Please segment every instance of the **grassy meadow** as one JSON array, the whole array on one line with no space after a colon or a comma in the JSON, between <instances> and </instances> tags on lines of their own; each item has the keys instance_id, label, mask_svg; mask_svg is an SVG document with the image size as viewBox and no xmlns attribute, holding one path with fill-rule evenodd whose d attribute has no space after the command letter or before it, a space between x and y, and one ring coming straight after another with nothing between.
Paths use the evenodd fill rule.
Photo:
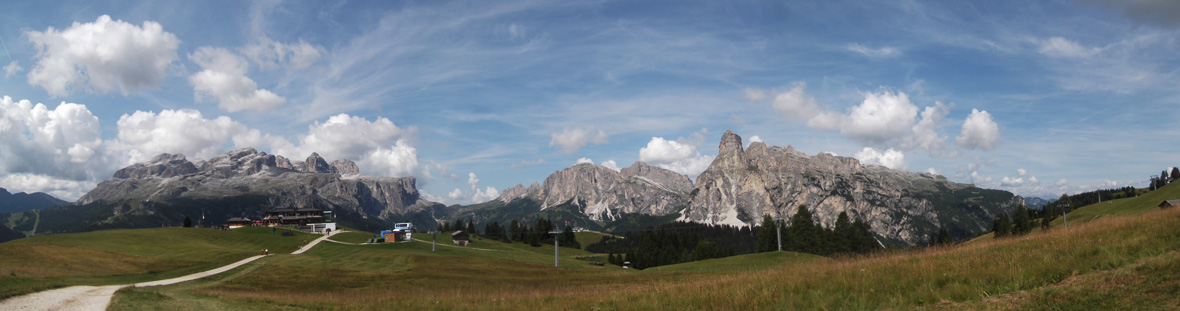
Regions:
<instances>
[{"instance_id":1,"label":"grassy meadow","mask_svg":"<svg viewBox=\"0 0 1180 311\"><path fill-rule=\"evenodd\" d=\"M300 233L293 236L284 237L268 228L245 228L228 231L194 228L159 228L155 229L138 229L106 230L84 233L50 235L20 239L0 244L0 298L69 285L97 285L120 284L169 278L207 270L237 261L259 253L263 248L269 248L272 253L295 251L302 240L310 240L312 236Z\"/></svg>"},{"instance_id":2,"label":"grassy meadow","mask_svg":"<svg viewBox=\"0 0 1180 311\"><path fill-rule=\"evenodd\" d=\"M1153 206L1180 189L1172 186L1153 193L1075 211L1099 216L1053 228L1014 238L978 240L958 246L832 258L787 252L753 254L638 270L594 266L577 259L596 255L578 249L560 248L561 267L554 268L552 245L537 247L475 238L469 247L454 247L448 234L439 234L437 247L431 252L431 235L415 235L415 242L363 245L321 243L303 255L287 254L297 245L270 247L274 255L210 278L161 287L122 289L113 299L111 310L388 310L392 308L478 310L567 309L616 310L683 309L961 309L984 310L1043 309L1070 310L1105 309L1178 309L1180 300L1180 209L1160 211ZM130 258L130 268L111 267L90 271L80 259L60 258L50 265L28 264L16 273L39 273L43 276L23 278L57 286L64 284L101 283L121 279L160 279L214 266L254 254L230 251L239 248L254 249L257 245L301 240L280 238L255 230L209 233L177 229L117 230L36 238L0 244L0 261L20 247L70 247L77 252L110 253L122 259ZM134 247L108 240L148 242L155 235L176 235L175 242ZM354 243L369 239L371 232L337 234L333 240ZM179 242L203 250L185 254L160 255ZM52 261L47 253L28 253L21 260ZM0 285L11 292L15 287L9 278Z\"/></svg>"}]
</instances>

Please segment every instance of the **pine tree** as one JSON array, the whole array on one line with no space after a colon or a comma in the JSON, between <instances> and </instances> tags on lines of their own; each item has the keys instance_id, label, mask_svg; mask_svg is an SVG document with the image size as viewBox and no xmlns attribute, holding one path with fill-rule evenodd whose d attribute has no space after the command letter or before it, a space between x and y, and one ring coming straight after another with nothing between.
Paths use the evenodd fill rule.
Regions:
<instances>
[{"instance_id":1,"label":"pine tree","mask_svg":"<svg viewBox=\"0 0 1180 311\"><path fill-rule=\"evenodd\" d=\"M843 253L852 252L854 247L855 232L851 222L846 212L841 212L835 222L834 231L831 242L834 253Z\"/></svg>"},{"instance_id":2,"label":"pine tree","mask_svg":"<svg viewBox=\"0 0 1180 311\"><path fill-rule=\"evenodd\" d=\"M1011 234L1012 228L1011 220L1009 218L1007 214L999 214L997 218L993 223L994 238L1002 238L1007 236Z\"/></svg>"},{"instance_id":3,"label":"pine tree","mask_svg":"<svg viewBox=\"0 0 1180 311\"><path fill-rule=\"evenodd\" d=\"M189 228L187 227L192 227L192 220L189 218L191 217L186 216L183 221L183 227Z\"/></svg>"},{"instance_id":4,"label":"pine tree","mask_svg":"<svg viewBox=\"0 0 1180 311\"><path fill-rule=\"evenodd\" d=\"M792 249L798 251L810 253L817 253L819 238L814 221L811 214L805 205L800 205L796 213L791 220L790 233L792 237Z\"/></svg>"},{"instance_id":5,"label":"pine tree","mask_svg":"<svg viewBox=\"0 0 1180 311\"><path fill-rule=\"evenodd\" d=\"M1022 235L1031 232L1031 220L1026 207L1023 204L1018 207L1014 213L1012 223L1013 221L1013 234L1018 235Z\"/></svg>"},{"instance_id":6,"label":"pine tree","mask_svg":"<svg viewBox=\"0 0 1180 311\"><path fill-rule=\"evenodd\" d=\"M943 227L938 231L937 242L940 245L950 245L954 244L953 238L945 227Z\"/></svg>"},{"instance_id":7,"label":"pine tree","mask_svg":"<svg viewBox=\"0 0 1180 311\"><path fill-rule=\"evenodd\" d=\"M761 225L758 229L757 240L757 252L768 252L777 250L777 225L773 218L769 215L764 215L764 217Z\"/></svg>"},{"instance_id":8,"label":"pine tree","mask_svg":"<svg viewBox=\"0 0 1180 311\"><path fill-rule=\"evenodd\" d=\"M1180 180L1180 167L1173 167L1170 176L1170 181L1175 182L1176 180Z\"/></svg>"}]
</instances>

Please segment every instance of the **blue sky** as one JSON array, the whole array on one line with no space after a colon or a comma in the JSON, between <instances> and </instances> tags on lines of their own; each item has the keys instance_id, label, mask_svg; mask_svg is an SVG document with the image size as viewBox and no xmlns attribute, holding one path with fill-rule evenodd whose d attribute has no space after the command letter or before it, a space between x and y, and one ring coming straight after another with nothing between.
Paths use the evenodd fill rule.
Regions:
<instances>
[{"instance_id":1,"label":"blue sky","mask_svg":"<svg viewBox=\"0 0 1180 311\"><path fill-rule=\"evenodd\" d=\"M166 152L202 159L247 146L300 161L315 150L329 160L352 158L368 176L417 176L420 188L433 200L463 204L488 200L512 185L540 182L551 173L585 160L617 169L641 160L695 177L714 158L723 131L812 154L827 152L901 169L934 172L956 181L1046 198L1102 187L1144 186L1151 175L1180 162L1180 78L1180 5L1159 0L1126 4L1103 1L992 1L973 3L888 1L744 2L731 1L299 2L187 1L183 2L79 1L0 3L3 75L0 86L0 186L15 191L45 191L72 201L123 166Z\"/></svg>"}]
</instances>

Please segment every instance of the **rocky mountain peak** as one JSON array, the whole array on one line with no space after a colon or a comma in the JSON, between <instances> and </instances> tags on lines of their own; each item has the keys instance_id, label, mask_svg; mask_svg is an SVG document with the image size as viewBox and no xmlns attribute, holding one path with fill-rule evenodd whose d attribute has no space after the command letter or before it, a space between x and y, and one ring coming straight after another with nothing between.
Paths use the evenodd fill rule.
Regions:
<instances>
[{"instance_id":1,"label":"rocky mountain peak","mask_svg":"<svg viewBox=\"0 0 1180 311\"><path fill-rule=\"evenodd\" d=\"M119 170L114 174L113 178L126 179L139 179L155 177L166 178L193 173L199 171L196 166L187 160L183 154L170 154L164 153L157 156L148 161L137 163Z\"/></svg>"},{"instance_id":2,"label":"rocky mountain peak","mask_svg":"<svg viewBox=\"0 0 1180 311\"><path fill-rule=\"evenodd\" d=\"M687 176L662 168L651 166L641 161L637 161L630 166L621 170L620 173L624 178L635 178L655 183L668 189L674 191L686 193L692 190L693 185L691 180Z\"/></svg>"},{"instance_id":3,"label":"rocky mountain peak","mask_svg":"<svg viewBox=\"0 0 1180 311\"><path fill-rule=\"evenodd\" d=\"M302 172L311 173L334 173L332 167L317 153L313 152L304 162L303 165Z\"/></svg>"},{"instance_id":4,"label":"rocky mountain peak","mask_svg":"<svg viewBox=\"0 0 1180 311\"><path fill-rule=\"evenodd\" d=\"M359 175L361 174L359 169L357 165L353 161L346 159L342 159L334 161L329 164L332 169L337 173L344 176Z\"/></svg>"},{"instance_id":5,"label":"rocky mountain peak","mask_svg":"<svg viewBox=\"0 0 1180 311\"><path fill-rule=\"evenodd\" d=\"M723 134L719 148L722 155L736 153L743 153L744 151L741 137L736 134L730 130L728 130Z\"/></svg>"}]
</instances>

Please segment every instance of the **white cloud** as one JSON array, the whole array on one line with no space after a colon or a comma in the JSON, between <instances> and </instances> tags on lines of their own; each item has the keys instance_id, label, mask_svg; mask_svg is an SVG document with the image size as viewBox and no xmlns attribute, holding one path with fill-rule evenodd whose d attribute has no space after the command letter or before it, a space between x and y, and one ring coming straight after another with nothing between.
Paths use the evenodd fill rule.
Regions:
<instances>
[{"instance_id":1,"label":"white cloud","mask_svg":"<svg viewBox=\"0 0 1180 311\"><path fill-rule=\"evenodd\" d=\"M1054 183L1054 185L1059 187L1066 186L1068 183L1067 179L1059 179L1058 181Z\"/></svg>"},{"instance_id":2,"label":"white cloud","mask_svg":"<svg viewBox=\"0 0 1180 311\"><path fill-rule=\"evenodd\" d=\"M297 141L298 145L281 146L283 142L278 142L274 152L293 158L302 159L315 151L330 161L336 159L356 159L361 158L379 149L387 148L394 144L405 146L409 145L409 141L417 131L417 127L400 128L387 118L378 117L373 121L369 121L363 118L344 114L338 114L323 122L317 121L308 126L307 134L301 135Z\"/></svg>"},{"instance_id":3,"label":"white cloud","mask_svg":"<svg viewBox=\"0 0 1180 311\"><path fill-rule=\"evenodd\" d=\"M1023 178L1018 177L1014 178L1006 176L1001 179L1001 185L1007 187L1016 187L1020 186L1024 184L1024 182Z\"/></svg>"},{"instance_id":4,"label":"white cloud","mask_svg":"<svg viewBox=\"0 0 1180 311\"><path fill-rule=\"evenodd\" d=\"M1000 132L997 124L993 121L991 116L987 111L983 111L972 109L972 113L968 117L963 123L960 136L956 140L959 146L968 149L973 149L992 150L1000 141Z\"/></svg>"},{"instance_id":5,"label":"white cloud","mask_svg":"<svg viewBox=\"0 0 1180 311\"><path fill-rule=\"evenodd\" d=\"M970 173L970 179L973 184L980 185L984 183L988 183L992 182L993 179L990 177L985 177L978 174L978 172L974 171Z\"/></svg>"},{"instance_id":6,"label":"white cloud","mask_svg":"<svg viewBox=\"0 0 1180 311\"><path fill-rule=\"evenodd\" d=\"M1021 177L1025 177L1028 175L1028 171L1026 169L1022 168L1018 168L1017 171L1018 176Z\"/></svg>"},{"instance_id":7,"label":"white cloud","mask_svg":"<svg viewBox=\"0 0 1180 311\"><path fill-rule=\"evenodd\" d=\"M479 184L480 180L476 177L478 176L473 172L469 172L469 177L467 182L470 188L473 192L476 191L479 186Z\"/></svg>"},{"instance_id":8,"label":"white cloud","mask_svg":"<svg viewBox=\"0 0 1180 311\"><path fill-rule=\"evenodd\" d=\"M32 85L42 87L52 96L66 96L75 89L89 89L97 93L105 93L117 90L127 95L141 88L154 87L164 78L169 68L177 58L176 50L181 41L174 35L164 31L160 24L152 21L144 21L141 27L103 15L92 23L75 23L69 28L59 31L51 27L44 32L30 31L24 33L37 49L36 64L28 75L28 82Z\"/></svg>"},{"instance_id":9,"label":"white cloud","mask_svg":"<svg viewBox=\"0 0 1180 311\"><path fill-rule=\"evenodd\" d=\"M484 189L476 191L472 198L473 203L481 203L489 201L498 198L500 195L499 191L495 188L489 186Z\"/></svg>"},{"instance_id":10,"label":"white cloud","mask_svg":"<svg viewBox=\"0 0 1180 311\"><path fill-rule=\"evenodd\" d=\"M33 104L27 100L16 101L5 95L0 101L0 172L13 173L25 173L45 176L34 176L29 178L80 180L84 180L104 170L104 160L94 156L101 147L100 126L98 118L94 116L86 106L72 103L62 103L52 110L43 104Z\"/></svg>"},{"instance_id":11,"label":"white cloud","mask_svg":"<svg viewBox=\"0 0 1180 311\"><path fill-rule=\"evenodd\" d=\"M640 149L639 156L640 161L651 163L667 163L694 157L699 154L695 146L687 144L682 144L676 141L670 141L660 137L653 137L646 146Z\"/></svg>"},{"instance_id":12,"label":"white cloud","mask_svg":"<svg viewBox=\"0 0 1180 311\"><path fill-rule=\"evenodd\" d=\"M879 151L870 147L866 147L861 151L857 153L853 156L865 164L872 164L884 166L892 169L905 170L908 166L904 158L904 154L902 152L892 149L888 149L883 151Z\"/></svg>"},{"instance_id":13,"label":"white cloud","mask_svg":"<svg viewBox=\"0 0 1180 311\"><path fill-rule=\"evenodd\" d=\"M913 135L906 144L910 147L934 152L941 149L948 137L940 132L941 125L941 121L949 112L949 108L940 102L936 102L934 106L929 106L924 109L921 114L921 119L912 127Z\"/></svg>"},{"instance_id":14,"label":"white cloud","mask_svg":"<svg viewBox=\"0 0 1180 311\"><path fill-rule=\"evenodd\" d=\"M807 94L803 91L807 85L803 82L796 82L791 90L787 92L777 94L772 101L773 108L788 118L803 119L809 119L819 114L820 110L815 98ZM750 91L747 91L747 97L752 99L754 98L749 96Z\"/></svg>"},{"instance_id":15,"label":"white cloud","mask_svg":"<svg viewBox=\"0 0 1180 311\"><path fill-rule=\"evenodd\" d=\"M572 154L577 153L583 147L591 143L598 144L602 144L607 142L607 136L604 131L600 130L595 131L592 129L572 128L565 128L562 133L555 133L551 134L551 140L548 147L560 147L561 151L566 154Z\"/></svg>"},{"instance_id":16,"label":"white cloud","mask_svg":"<svg viewBox=\"0 0 1180 311\"><path fill-rule=\"evenodd\" d=\"M417 149L409 145L404 140L400 140L388 148L380 147L361 156L357 164L361 168L363 173L379 176L396 177L404 177L413 176L427 178L431 177L429 169L418 161Z\"/></svg>"},{"instance_id":17,"label":"white cloud","mask_svg":"<svg viewBox=\"0 0 1180 311\"><path fill-rule=\"evenodd\" d=\"M457 188L456 188L449 193L448 194L448 198L453 199L457 199L461 197L462 197L463 194L461 190Z\"/></svg>"},{"instance_id":18,"label":"white cloud","mask_svg":"<svg viewBox=\"0 0 1180 311\"><path fill-rule=\"evenodd\" d=\"M749 138L749 142L751 143L758 142L763 142L763 141L759 136L755 135L754 135Z\"/></svg>"},{"instance_id":19,"label":"white cloud","mask_svg":"<svg viewBox=\"0 0 1180 311\"><path fill-rule=\"evenodd\" d=\"M262 69L273 69L278 67L285 63L289 63L292 69L301 69L306 68L318 61L322 55L322 47L312 45L302 40L296 43L290 44L284 44L273 40L267 37L262 37L255 43L242 48L242 53L249 58Z\"/></svg>"},{"instance_id":20,"label":"white cloud","mask_svg":"<svg viewBox=\"0 0 1180 311\"><path fill-rule=\"evenodd\" d=\"M918 114L918 108L910 103L908 96L904 93L895 93L886 91L881 93L865 92L865 98L861 105L853 107L844 122L841 131L847 137L863 145L884 147L898 145L911 134Z\"/></svg>"},{"instance_id":21,"label":"white cloud","mask_svg":"<svg viewBox=\"0 0 1180 311\"><path fill-rule=\"evenodd\" d=\"M225 145L236 137L247 136L251 131L244 125L225 116L207 120L199 111L188 109L181 110L164 110L158 113L138 111L130 115L124 114L117 122L117 139L107 145L112 151L122 153L120 166L142 161L163 153L183 154L191 158L201 158L208 159L224 151ZM239 145L238 147L255 147Z\"/></svg>"},{"instance_id":22,"label":"white cloud","mask_svg":"<svg viewBox=\"0 0 1180 311\"><path fill-rule=\"evenodd\" d=\"M1029 184L1034 185L1039 185L1040 183L1039 179L1035 176L1031 176L1028 180Z\"/></svg>"},{"instance_id":23,"label":"white cloud","mask_svg":"<svg viewBox=\"0 0 1180 311\"><path fill-rule=\"evenodd\" d=\"M580 158L576 161L575 165L587 163L590 164L594 164L594 163L591 159L583 157L581 158Z\"/></svg>"},{"instance_id":24,"label":"white cloud","mask_svg":"<svg viewBox=\"0 0 1180 311\"><path fill-rule=\"evenodd\" d=\"M3 67L3 68L5 72L5 78L8 78L15 74L20 72L20 71L24 69L20 66L19 67L18 61L13 60L7 65Z\"/></svg>"},{"instance_id":25,"label":"white cloud","mask_svg":"<svg viewBox=\"0 0 1180 311\"><path fill-rule=\"evenodd\" d=\"M609 160L601 163L601 166L603 166L616 171L620 171L620 168L614 160Z\"/></svg>"},{"instance_id":26,"label":"white cloud","mask_svg":"<svg viewBox=\"0 0 1180 311\"><path fill-rule=\"evenodd\" d=\"M1048 39L1041 41L1040 44L1039 52L1048 56L1057 57L1080 58L1086 58L1098 53L1102 50L1098 48L1089 48L1083 47L1077 43L1061 37L1052 37Z\"/></svg>"},{"instance_id":27,"label":"white cloud","mask_svg":"<svg viewBox=\"0 0 1180 311\"><path fill-rule=\"evenodd\" d=\"M891 47L870 48L854 42L846 47L849 51L861 54L865 56L877 58L889 58L898 56L902 53L898 49Z\"/></svg>"},{"instance_id":28,"label":"white cloud","mask_svg":"<svg viewBox=\"0 0 1180 311\"><path fill-rule=\"evenodd\" d=\"M931 167L927 169L926 172L933 175L941 175L940 171L935 168Z\"/></svg>"},{"instance_id":29,"label":"white cloud","mask_svg":"<svg viewBox=\"0 0 1180 311\"><path fill-rule=\"evenodd\" d=\"M697 146L679 141L670 141L660 137L653 137L649 142L646 147L640 149L639 154L640 161L692 177L695 177L708 168L712 162L715 156L709 156L701 155L697 150Z\"/></svg>"},{"instance_id":30,"label":"white cloud","mask_svg":"<svg viewBox=\"0 0 1180 311\"><path fill-rule=\"evenodd\" d=\"M69 201L73 201L79 198L90 190L96 187L97 183L87 180L72 180L37 174L18 173L0 176L0 188L4 188L11 192L44 192L57 198Z\"/></svg>"},{"instance_id":31,"label":"white cloud","mask_svg":"<svg viewBox=\"0 0 1180 311\"><path fill-rule=\"evenodd\" d=\"M207 95L215 98L219 103L219 108L231 112L246 110L256 110L260 111L272 109L285 103L286 99L268 90L258 89L258 85L251 79L245 76L248 68L247 62L241 57L225 49L220 48L202 47L195 52L189 55L189 59L201 66L204 70L190 76L189 81L194 89L194 96L197 101L203 101Z\"/></svg>"}]
</instances>

